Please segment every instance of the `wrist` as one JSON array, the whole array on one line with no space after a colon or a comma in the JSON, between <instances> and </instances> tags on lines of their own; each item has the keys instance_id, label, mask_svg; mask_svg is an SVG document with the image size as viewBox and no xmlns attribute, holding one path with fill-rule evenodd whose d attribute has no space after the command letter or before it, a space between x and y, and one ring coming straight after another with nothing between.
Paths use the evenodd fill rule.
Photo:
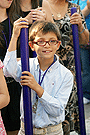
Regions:
<instances>
[{"instance_id":1,"label":"wrist","mask_svg":"<svg viewBox=\"0 0 90 135\"><path fill-rule=\"evenodd\" d=\"M85 27L81 28L78 32L80 34L81 34L85 31Z\"/></svg>"},{"instance_id":2,"label":"wrist","mask_svg":"<svg viewBox=\"0 0 90 135\"><path fill-rule=\"evenodd\" d=\"M17 41L18 37L17 35L12 34L12 38L10 38L14 41L13 42Z\"/></svg>"},{"instance_id":3,"label":"wrist","mask_svg":"<svg viewBox=\"0 0 90 135\"><path fill-rule=\"evenodd\" d=\"M44 90L39 84L38 85L35 91L36 91L37 94L39 98L41 98L43 94Z\"/></svg>"},{"instance_id":4,"label":"wrist","mask_svg":"<svg viewBox=\"0 0 90 135\"><path fill-rule=\"evenodd\" d=\"M9 52L14 51L16 50L17 40L17 36L16 38L13 34L8 48L8 50Z\"/></svg>"}]
</instances>

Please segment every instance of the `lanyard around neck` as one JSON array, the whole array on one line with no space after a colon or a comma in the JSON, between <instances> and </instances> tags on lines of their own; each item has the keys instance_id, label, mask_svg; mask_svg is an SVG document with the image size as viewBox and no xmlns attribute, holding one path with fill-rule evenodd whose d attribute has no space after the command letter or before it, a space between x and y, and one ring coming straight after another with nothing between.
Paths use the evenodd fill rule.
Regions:
<instances>
[{"instance_id":1,"label":"lanyard around neck","mask_svg":"<svg viewBox=\"0 0 90 135\"><path fill-rule=\"evenodd\" d=\"M54 64L56 60L56 56L54 54L54 60L52 64L47 68L43 75L42 80L41 77L41 69L39 69L39 80L38 85L39 83L40 87L46 74L50 67ZM38 99L37 93L36 95L36 99ZM41 80L41 81L40 82L40 80Z\"/></svg>"},{"instance_id":2,"label":"lanyard around neck","mask_svg":"<svg viewBox=\"0 0 90 135\"><path fill-rule=\"evenodd\" d=\"M8 16L9 26L9 42L10 44L11 36L11 29L10 20ZM1 32L3 33L6 44L7 49L9 45L8 45L6 37L3 31Z\"/></svg>"},{"instance_id":3,"label":"lanyard around neck","mask_svg":"<svg viewBox=\"0 0 90 135\"><path fill-rule=\"evenodd\" d=\"M56 56L54 56L54 60L52 64L47 68L42 77L42 79L40 79L41 77L41 69L39 69L39 80L38 85L39 83L40 87L46 74L50 67L54 64L56 60L55 61ZM41 80L41 81L40 82L40 80Z\"/></svg>"}]
</instances>

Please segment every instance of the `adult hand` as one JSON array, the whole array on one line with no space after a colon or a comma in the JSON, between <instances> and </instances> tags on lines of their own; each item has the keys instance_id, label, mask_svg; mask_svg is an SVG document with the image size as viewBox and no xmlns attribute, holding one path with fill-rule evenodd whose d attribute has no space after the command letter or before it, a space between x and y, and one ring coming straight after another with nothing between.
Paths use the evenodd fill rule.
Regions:
<instances>
[{"instance_id":1,"label":"adult hand","mask_svg":"<svg viewBox=\"0 0 90 135\"><path fill-rule=\"evenodd\" d=\"M30 15L32 16L32 20L35 21L45 20L46 18L46 14L45 10L42 10L41 6L40 8L34 9L31 10Z\"/></svg>"},{"instance_id":2,"label":"adult hand","mask_svg":"<svg viewBox=\"0 0 90 135\"><path fill-rule=\"evenodd\" d=\"M32 24L33 22L32 15L30 11L29 14L25 17L28 21L29 24Z\"/></svg>"},{"instance_id":3,"label":"adult hand","mask_svg":"<svg viewBox=\"0 0 90 135\"><path fill-rule=\"evenodd\" d=\"M41 8L43 7L39 7L36 9L43 12L44 20L46 20L46 11Z\"/></svg>"},{"instance_id":4,"label":"adult hand","mask_svg":"<svg viewBox=\"0 0 90 135\"><path fill-rule=\"evenodd\" d=\"M47 19L46 18L46 14L45 10L42 10L42 7L39 7L35 9L31 9L31 11L25 18L28 20L29 24L32 24L34 20L35 22L37 20L38 21Z\"/></svg>"},{"instance_id":5,"label":"adult hand","mask_svg":"<svg viewBox=\"0 0 90 135\"><path fill-rule=\"evenodd\" d=\"M80 27L82 26L82 18L80 14L78 13L74 13L71 17L70 19L70 23L73 24L77 24L79 28Z\"/></svg>"}]
</instances>

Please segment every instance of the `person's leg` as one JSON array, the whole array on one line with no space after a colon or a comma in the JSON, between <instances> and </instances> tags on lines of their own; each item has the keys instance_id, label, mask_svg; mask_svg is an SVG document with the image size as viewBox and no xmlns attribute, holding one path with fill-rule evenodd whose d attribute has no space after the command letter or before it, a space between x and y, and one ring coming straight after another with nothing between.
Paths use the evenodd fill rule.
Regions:
<instances>
[{"instance_id":1,"label":"person's leg","mask_svg":"<svg viewBox=\"0 0 90 135\"><path fill-rule=\"evenodd\" d=\"M84 49L80 48L81 57L82 67L83 72L82 73L82 83L83 93L83 97L88 98L86 99L90 99L90 49Z\"/></svg>"}]
</instances>

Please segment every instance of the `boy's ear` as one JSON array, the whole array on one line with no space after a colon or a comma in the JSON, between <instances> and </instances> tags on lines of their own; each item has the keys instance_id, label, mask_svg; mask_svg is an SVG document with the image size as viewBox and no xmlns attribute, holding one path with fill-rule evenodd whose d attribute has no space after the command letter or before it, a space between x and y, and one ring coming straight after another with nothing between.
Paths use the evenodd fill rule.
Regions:
<instances>
[{"instance_id":1,"label":"boy's ear","mask_svg":"<svg viewBox=\"0 0 90 135\"><path fill-rule=\"evenodd\" d=\"M29 45L33 52L35 50L33 46L33 45L32 41L29 41Z\"/></svg>"},{"instance_id":2,"label":"boy's ear","mask_svg":"<svg viewBox=\"0 0 90 135\"><path fill-rule=\"evenodd\" d=\"M59 41L57 46L57 50L58 50L61 44L61 41Z\"/></svg>"}]
</instances>

